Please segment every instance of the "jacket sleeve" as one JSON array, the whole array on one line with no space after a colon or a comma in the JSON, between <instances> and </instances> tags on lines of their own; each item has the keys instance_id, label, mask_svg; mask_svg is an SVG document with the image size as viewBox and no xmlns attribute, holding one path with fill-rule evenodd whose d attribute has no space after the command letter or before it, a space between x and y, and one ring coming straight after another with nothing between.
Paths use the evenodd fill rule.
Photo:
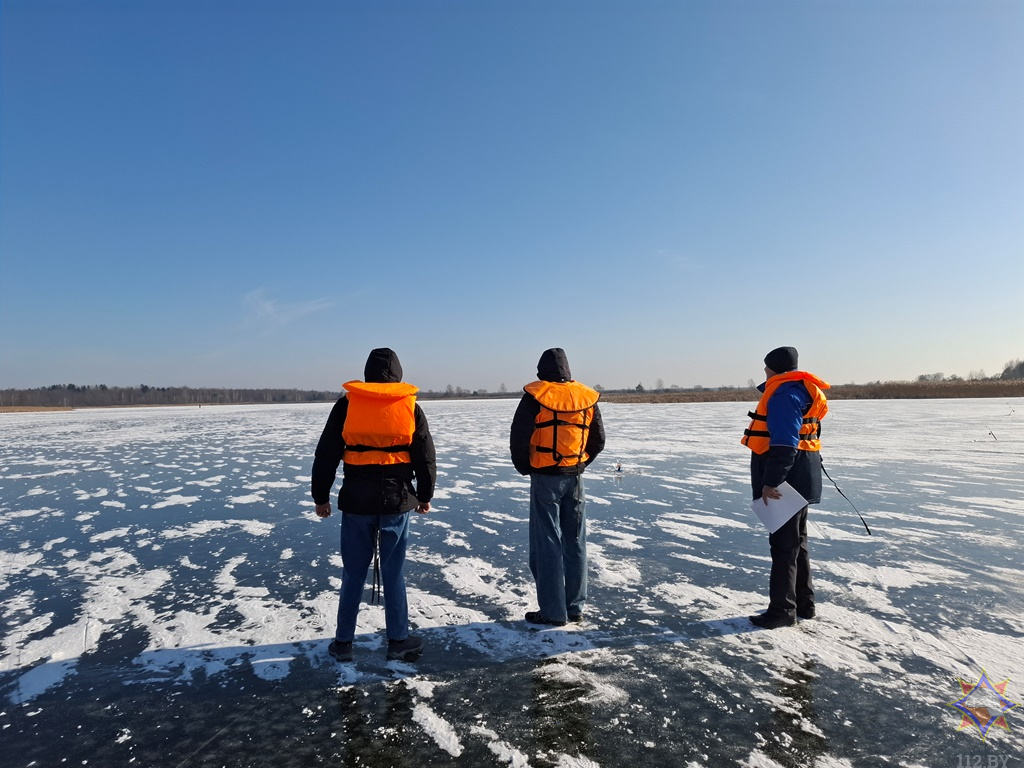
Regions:
<instances>
[{"instance_id":1,"label":"jacket sleeve","mask_svg":"<svg viewBox=\"0 0 1024 768\"><path fill-rule=\"evenodd\" d=\"M525 393L519 403L512 422L510 433L510 450L512 462L516 470L523 475L529 475L532 470L530 463L530 443L533 435L536 418L540 411L540 405L532 395Z\"/></svg>"},{"instance_id":2,"label":"jacket sleeve","mask_svg":"<svg viewBox=\"0 0 1024 768\"><path fill-rule=\"evenodd\" d=\"M413 472L416 480L416 497L422 503L428 502L433 498L436 481L436 451L425 414L417 403L415 407L415 430L410 452Z\"/></svg>"},{"instance_id":3,"label":"jacket sleeve","mask_svg":"<svg viewBox=\"0 0 1024 768\"><path fill-rule=\"evenodd\" d=\"M603 420L599 408L595 403L593 418L588 434L585 450L588 455L587 465L588 467L603 450L605 446L605 433L603 424Z\"/></svg>"},{"instance_id":4,"label":"jacket sleeve","mask_svg":"<svg viewBox=\"0 0 1024 768\"><path fill-rule=\"evenodd\" d=\"M345 445L342 434L347 413L348 400L343 396L334 405L316 447L311 475L311 494L315 504L322 504L330 501L330 493L336 478L337 470L345 452Z\"/></svg>"},{"instance_id":5,"label":"jacket sleeve","mask_svg":"<svg viewBox=\"0 0 1024 768\"><path fill-rule=\"evenodd\" d=\"M777 487L786 480L795 463L797 455L797 447L772 445L767 453L762 480L763 486Z\"/></svg>"},{"instance_id":6,"label":"jacket sleeve","mask_svg":"<svg viewBox=\"0 0 1024 768\"><path fill-rule=\"evenodd\" d=\"M766 427L771 436L769 445L795 448L799 445L803 416L811 401L809 394L801 382L779 388L768 402L766 418Z\"/></svg>"},{"instance_id":7,"label":"jacket sleeve","mask_svg":"<svg viewBox=\"0 0 1024 768\"><path fill-rule=\"evenodd\" d=\"M766 418L767 428L771 435L770 445L765 464L763 484L770 487L776 487L786 480L796 460L804 411L809 403L809 394L802 384L779 389L768 402Z\"/></svg>"}]
</instances>

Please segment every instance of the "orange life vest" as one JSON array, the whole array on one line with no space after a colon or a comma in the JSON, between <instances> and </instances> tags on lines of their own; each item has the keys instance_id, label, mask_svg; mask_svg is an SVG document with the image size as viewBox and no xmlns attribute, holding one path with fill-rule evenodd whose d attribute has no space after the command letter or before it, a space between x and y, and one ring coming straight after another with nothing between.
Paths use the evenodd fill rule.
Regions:
<instances>
[{"instance_id":1,"label":"orange life vest","mask_svg":"<svg viewBox=\"0 0 1024 768\"><path fill-rule=\"evenodd\" d=\"M393 383L369 383L358 381L351 381L342 385L347 392L348 408L342 434L345 445L343 459L346 464L363 465L371 464L384 465L412 462L410 451L415 428L415 395L418 391L417 387L403 382Z\"/></svg>"},{"instance_id":2,"label":"orange life vest","mask_svg":"<svg viewBox=\"0 0 1024 768\"><path fill-rule=\"evenodd\" d=\"M533 468L541 469L555 466L570 467L584 464L588 458L585 448L590 427L594 417L594 407L601 395L597 392L575 381L560 383L544 381L536 381L525 386L524 390L535 398L541 407L535 421L535 426L530 445L530 463Z\"/></svg>"},{"instance_id":3,"label":"orange life vest","mask_svg":"<svg viewBox=\"0 0 1024 768\"><path fill-rule=\"evenodd\" d=\"M767 452L770 446L770 434L767 429L767 409L769 400L781 384L792 381L802 381L811 396L812 401L804 414L799 434L800 438L797 449L807 451L820 451L820 421L828 412L827 401L822 391L831 387L828 383L810 373L799 371L791 371L773 376L766 382L765 389L754 412L749 412L751 423L740 442L759 455Z\"/></svg>"}]
</instances>

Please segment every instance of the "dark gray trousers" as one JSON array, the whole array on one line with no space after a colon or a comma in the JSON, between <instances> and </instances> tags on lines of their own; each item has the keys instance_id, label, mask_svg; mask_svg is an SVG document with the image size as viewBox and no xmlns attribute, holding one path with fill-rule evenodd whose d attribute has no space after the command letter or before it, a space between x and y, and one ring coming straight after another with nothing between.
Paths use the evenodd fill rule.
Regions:
<instances>
[{"instance_id":1,"label":"dark gray trousers","mask_svg":"<svg viewBox=\"0 0 1024 768\"><path fill-rule=\"evenodd\" d=\"M780 528L769 536L772 563L770 575L769 592L770 601L768 611L769 615L794 617L797 610L805 611L814 605L814 595L812 587L808 549L807 524L808 507L805 506Z\"/></svg>"}]
</instances>

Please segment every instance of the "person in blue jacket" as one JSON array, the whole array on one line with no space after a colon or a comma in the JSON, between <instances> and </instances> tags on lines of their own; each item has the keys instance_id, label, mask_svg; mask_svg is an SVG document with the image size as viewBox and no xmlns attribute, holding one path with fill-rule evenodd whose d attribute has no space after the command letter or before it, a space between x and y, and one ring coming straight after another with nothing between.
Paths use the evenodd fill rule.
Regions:
<instances>
[{"instance_id":1,"label":"person in blue jacket","mask_svg":"<svg viewBox=\"0 0 1024 768\"><path fill-rule=\"evenodd\" d=\"M766 382L758 387L762 395L742 440L751 450L751 486L754 499L768 500L782 498L777 486L787 481L809 504L819 503L822 489L820 447L821 419L829 412L823 391L830 385L812 374L797 370L798 352L794 347L778 347L764 358ZM816 612L811 578L807 531L808 506L804 506L780 528L768 536L772 561L769 583L769 606L767 612L749 617L754 626L769 629L795 625L797 618L812 619Z\"/></svg>"}]
</instances>

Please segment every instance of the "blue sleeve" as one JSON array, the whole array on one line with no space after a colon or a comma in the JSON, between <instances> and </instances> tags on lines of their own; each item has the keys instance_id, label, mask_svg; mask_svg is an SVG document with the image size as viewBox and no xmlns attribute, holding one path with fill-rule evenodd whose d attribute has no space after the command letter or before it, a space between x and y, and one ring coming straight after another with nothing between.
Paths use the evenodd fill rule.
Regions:
<instances>
[{"instance_id":1,"label":"blue sleeve","mask_svg":"<svg viewBox=\"0 0 1024 768\"><path fill-rule=\"evenodd\" d=\"M769 445L794 448L798 446L804 412L811 402L810 396L802 382L797 381L780 386L769 400L767 410L767 428L771 436Z\"/></svg>"}]
</instances>

